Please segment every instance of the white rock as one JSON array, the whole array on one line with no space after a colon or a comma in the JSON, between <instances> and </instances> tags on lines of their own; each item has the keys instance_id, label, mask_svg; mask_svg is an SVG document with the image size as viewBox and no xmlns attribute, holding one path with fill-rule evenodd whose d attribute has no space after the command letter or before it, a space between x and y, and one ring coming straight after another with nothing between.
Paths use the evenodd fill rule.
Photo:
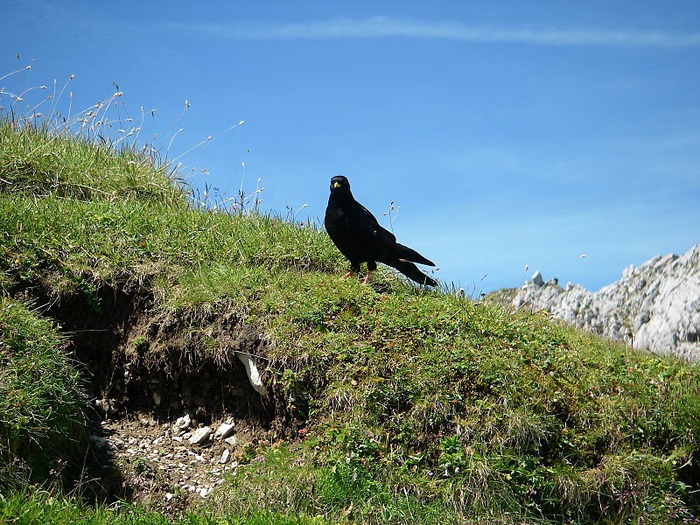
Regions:
<instances>
[{"instance_id":1,"label":"white rock","mask_svg":"<svg viewBox=\"0 0 700 525\"><path fill-rule=\"evenodd\" d=\"M209 439L212 433L211 427L205 426L194 431L188 441L192 444L202 444L206 443Z\"/></svg>"},{"instance_id":2,"label":"white rock","mask_svg":"<svg viewBox=\"0 0 700 525\"><path fill-rule=\"evenodd\" d=\"M224 450L221 457L219 461L220 464L226 464L228 461L230 457L230 450L228 449L224 449Z\"/></svg>"},{"instance_id":3,"label":"white rock","mask_svg":"<svg viewBox=\"0 0 700 525\"><path fill-rule=\"evenodd\" d=\"M231 423L222 423L218 428L215 433L215 437L219 439L223 439L229 436L233 433L234 429L234 425Z\"/></svg>"},{"instance_id":4,"label":"white rock","mask_svg":"<svg viewBox=\"0 0 700 525\"><path fill-rule=\"evenodd\" d=\"M187 429L190 425L191 423L191 419L189 415L190 414L185 414L185 415L177 419L174 425L176 429L183 430Z\"/></svg>"},{"instance_id":5,"label":"white rock","mask_svg":"<svg viewBox=\"0 0 700 525\"><path fill-rule=\"evenodd\" d=\"M232 446L234 446L237 444L237 440L236 436L231 436L225 439L224 438L224 442Z\"/></svg>"},{"instance_id":6,"label":"white rock","mask_svg":"<svg viewBox=\"0 0 700 525\"><path fill-rule=\"evenodd\" d=\"M255 361L252 355L246 352L238 352L236 355L243 364L244 364L249 381L252 387L262 396L267 396L268 392L267 389L262 381L260 374Z\"/></svg>"}]
</instances>

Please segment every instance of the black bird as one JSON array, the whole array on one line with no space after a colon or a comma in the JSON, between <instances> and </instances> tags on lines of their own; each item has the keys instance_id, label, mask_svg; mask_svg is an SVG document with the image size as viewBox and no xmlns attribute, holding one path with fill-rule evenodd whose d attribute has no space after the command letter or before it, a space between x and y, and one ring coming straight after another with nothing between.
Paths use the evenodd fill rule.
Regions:
<instances>
[{"instance_id":1,"label":"black bird","mask_svg":"<svg viewBox=\"0 0 700 525\"><path fill-rule=\"evenodd\" d=\"M360 263L366 262L368 270L363 282L368 283L371 272L377 268L377 261L393 267L417 283L436 287L437 282L420 271L414 262L435 267L435 264L412 249L396 242L395 235L379 225L376 219L365 207L355 200L350 190L350 184L346 177L340 175L331 178L330 195L325 215L324 225L331 239L339 250L351 262L351 268L344 278L360 271Z\"/></svg>"}]
</instances>

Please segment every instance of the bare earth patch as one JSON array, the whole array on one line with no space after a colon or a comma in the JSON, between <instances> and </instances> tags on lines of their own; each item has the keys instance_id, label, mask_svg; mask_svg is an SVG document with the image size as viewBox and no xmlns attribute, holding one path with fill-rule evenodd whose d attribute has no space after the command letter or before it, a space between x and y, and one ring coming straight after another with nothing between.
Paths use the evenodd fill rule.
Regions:
<instances>
[{"instance_id":1,"label":"bare earth patch","mask_svg":"<svg viewBox=\"0 0 700 525\"><path fill-rule=\"evenodd\" d=\"M234 475L241 461L248 461L254 457L257 446L268 444L272 436L268 430L241 420L225 419L205 425L186 415L174 421L157 421L151 414L143 414L117 419L109 419L102 422L102 436L91 437L96 446L106 448L113 461L123 473L124 482L133 493L133 498L146 505L164 512L179 511L195 502L209 496L224 480L226 476Z\"/></svg>"}]
</instances>

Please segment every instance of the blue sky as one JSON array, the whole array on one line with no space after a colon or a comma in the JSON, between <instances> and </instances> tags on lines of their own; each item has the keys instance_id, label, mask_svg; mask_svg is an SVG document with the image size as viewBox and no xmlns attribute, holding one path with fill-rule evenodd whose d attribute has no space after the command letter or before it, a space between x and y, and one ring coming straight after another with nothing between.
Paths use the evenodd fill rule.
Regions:
<instances>
[{"instance_id":1,"label":"blue sky","mask_svg":"<svg viewBox=\"0 0 700 525\"><path fill-rule=\"evenodd\" d=\"M114 82L124 94L118 101L135 117L142 106L149 115L141 137L157 137L173 159L210 136L215 138L179 159L191 183L234 195L242 183L250 193L261 179L263 208L284 214L299 210L297 220L321 219L327 202L329 177L342 173L349 178L356 197L388 227L386 212L392 199L399 208L392 226L399 240L439 263L438 279L458 284L470 293L518 285L535 271L595 290L618 279L624 267L639 264L657 254L682 253L700 241L700 5L697 1L305 2L57 2L26 0L0 8L0 76L31 64L33 68L1 82L10 91L56 82L59 90L68 79L74 108L85 108L114 94ZM181 121L185 100L190 106Z\"/></svg>"}]
</instances>

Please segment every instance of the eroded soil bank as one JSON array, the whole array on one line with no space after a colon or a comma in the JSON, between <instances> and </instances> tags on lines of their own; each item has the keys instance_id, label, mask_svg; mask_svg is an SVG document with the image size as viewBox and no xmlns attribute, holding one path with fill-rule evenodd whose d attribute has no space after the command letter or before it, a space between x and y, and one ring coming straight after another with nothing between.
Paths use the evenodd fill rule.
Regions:
<instances>
[{"instance_id":1,"label":"eroded soil bank","mask_svg":"<svg viewBox=\"0 0 700 525\"><path fill-rule=\"evenodd\" d=\"M154 312L149 295L127 294L117 290L103 290L95 301L87 302L81 298L64 299L53 304L46 314L56 319L71 341L71 347L87 381L93 424L89 431L87 461L75 482L92 485L89 490L103 499L120 498L133 499L167 512L179 510L195 500L207 497L226 475L234 474L241 461L251 461L258 447L283 439L295 438L297 427L273 390L262 396L251 384L248 373L238 354L251 355L265 379L267 362L262 335L252 326L247 326L225 303L196 313Z\"/></svg>"}]
</instances>

